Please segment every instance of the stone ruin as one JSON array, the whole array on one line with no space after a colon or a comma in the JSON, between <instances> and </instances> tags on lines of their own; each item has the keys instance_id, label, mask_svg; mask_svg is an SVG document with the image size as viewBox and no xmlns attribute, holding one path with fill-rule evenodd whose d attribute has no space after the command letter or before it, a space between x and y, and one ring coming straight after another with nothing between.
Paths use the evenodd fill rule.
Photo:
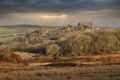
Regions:
<instances>
[{"instance_id":1,"label":"stone ruin","mask_svg":"<svg viewBox=\"0 0 120 80\"><path fill-rule=\"evenodd\" d=\"M93 23L91 22L79 22L78 25L79 30L82 26L83 29L84 26L84 30L86 28L93 28Z\"/></svg>"}]
</instances>

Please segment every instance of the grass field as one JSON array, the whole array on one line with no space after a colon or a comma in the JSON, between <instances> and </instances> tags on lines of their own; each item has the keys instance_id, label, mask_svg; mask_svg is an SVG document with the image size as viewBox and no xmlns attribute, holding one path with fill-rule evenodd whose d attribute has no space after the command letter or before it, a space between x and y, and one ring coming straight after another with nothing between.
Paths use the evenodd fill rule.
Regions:
<instances>
[{"instance_id":1,"label":"grass field","mask_svg":"<svg viewBox=\"0 0 120 80\"><path fill-rule=\"evenodd\" d=\"M0 42L5 42L9 40L11 40L17 37L24 35L26 33L33 32L31 31L37 30L42 28L46 28L50 29L53 27L46 27L36 26L32 25L34 26L30 25L15 25L17 26L13 25L15 26L0 26Z\"/></svg>"},{"instance_id":2,"label":"grass field","mask_svg":"<svg viewBox=\"0 0 120 80\"><path fill-rule=\"evenodd\" d=\"M0 27L0 42L4 42L12 39L16 37L18 37L24 34L26 33L24 32L28 32L33 30L35 29L29 28L12 28L4 27Z\"/></svg>"}]
</instances>

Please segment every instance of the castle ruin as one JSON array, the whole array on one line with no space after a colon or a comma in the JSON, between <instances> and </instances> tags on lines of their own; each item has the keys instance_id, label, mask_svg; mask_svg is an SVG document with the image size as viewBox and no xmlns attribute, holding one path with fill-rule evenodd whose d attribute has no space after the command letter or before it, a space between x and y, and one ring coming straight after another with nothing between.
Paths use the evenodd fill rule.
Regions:
<instances>
[{"instance_id":1,"label":"castle ruin","mask_svg":"<svg viewBox=\"0 0 120 80\"><path fill-rule=\"evenodd\" d=\"M84 29L87 28L92 28L93 27L93 23L91 22L79 22L78 25L79 30L81 27L84 27Z\"/></svg>"}]
</instances>

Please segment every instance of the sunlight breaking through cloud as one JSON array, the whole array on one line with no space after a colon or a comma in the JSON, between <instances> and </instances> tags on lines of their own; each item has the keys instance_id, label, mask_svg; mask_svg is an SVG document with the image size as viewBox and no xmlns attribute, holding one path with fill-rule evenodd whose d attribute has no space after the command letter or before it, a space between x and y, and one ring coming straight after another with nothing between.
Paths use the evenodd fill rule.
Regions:
<instances>
[{"instance_id":1,"label":"sunlight breaking through cloud","mask_svg":"<svg viewBox=\"0 0 120 80\"><path fill-rule=\"evenodd\" d=\"M66 18L68 16L66 15L42 15L41 18L47 19L51 19L62 18Z\"/></svg>"}]
</instances>

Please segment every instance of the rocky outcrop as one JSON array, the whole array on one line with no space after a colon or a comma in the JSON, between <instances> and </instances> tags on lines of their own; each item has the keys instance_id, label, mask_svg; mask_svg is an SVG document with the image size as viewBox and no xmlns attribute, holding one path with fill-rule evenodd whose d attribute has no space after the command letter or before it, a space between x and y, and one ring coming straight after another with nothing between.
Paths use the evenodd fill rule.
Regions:
<instances>
[{"instance_id":1,"label":"rocky outcrop","mask_svg":"<svg viewBox=\"0 0 120 80\"><path fill-rule=\"evenodd\" d=\"M32 54L24 52L14 52L14 54L18 55L21 59L23 61L34 61L35 59L32 55Z\"/></svg>"},{"instance_id":2,"label":"rocky outcrop","mask_svg":"<svg viewBox=\"0 0 120 80\"><path fill-rule=\"evenodd\" d=\"M12 52L10 53L0 53L0 61L4 61L13 62L20 62L29 61L27 62L31 61L34 61L35 59L32 54L23 52Z\"/></svg>"}]
</instances>

